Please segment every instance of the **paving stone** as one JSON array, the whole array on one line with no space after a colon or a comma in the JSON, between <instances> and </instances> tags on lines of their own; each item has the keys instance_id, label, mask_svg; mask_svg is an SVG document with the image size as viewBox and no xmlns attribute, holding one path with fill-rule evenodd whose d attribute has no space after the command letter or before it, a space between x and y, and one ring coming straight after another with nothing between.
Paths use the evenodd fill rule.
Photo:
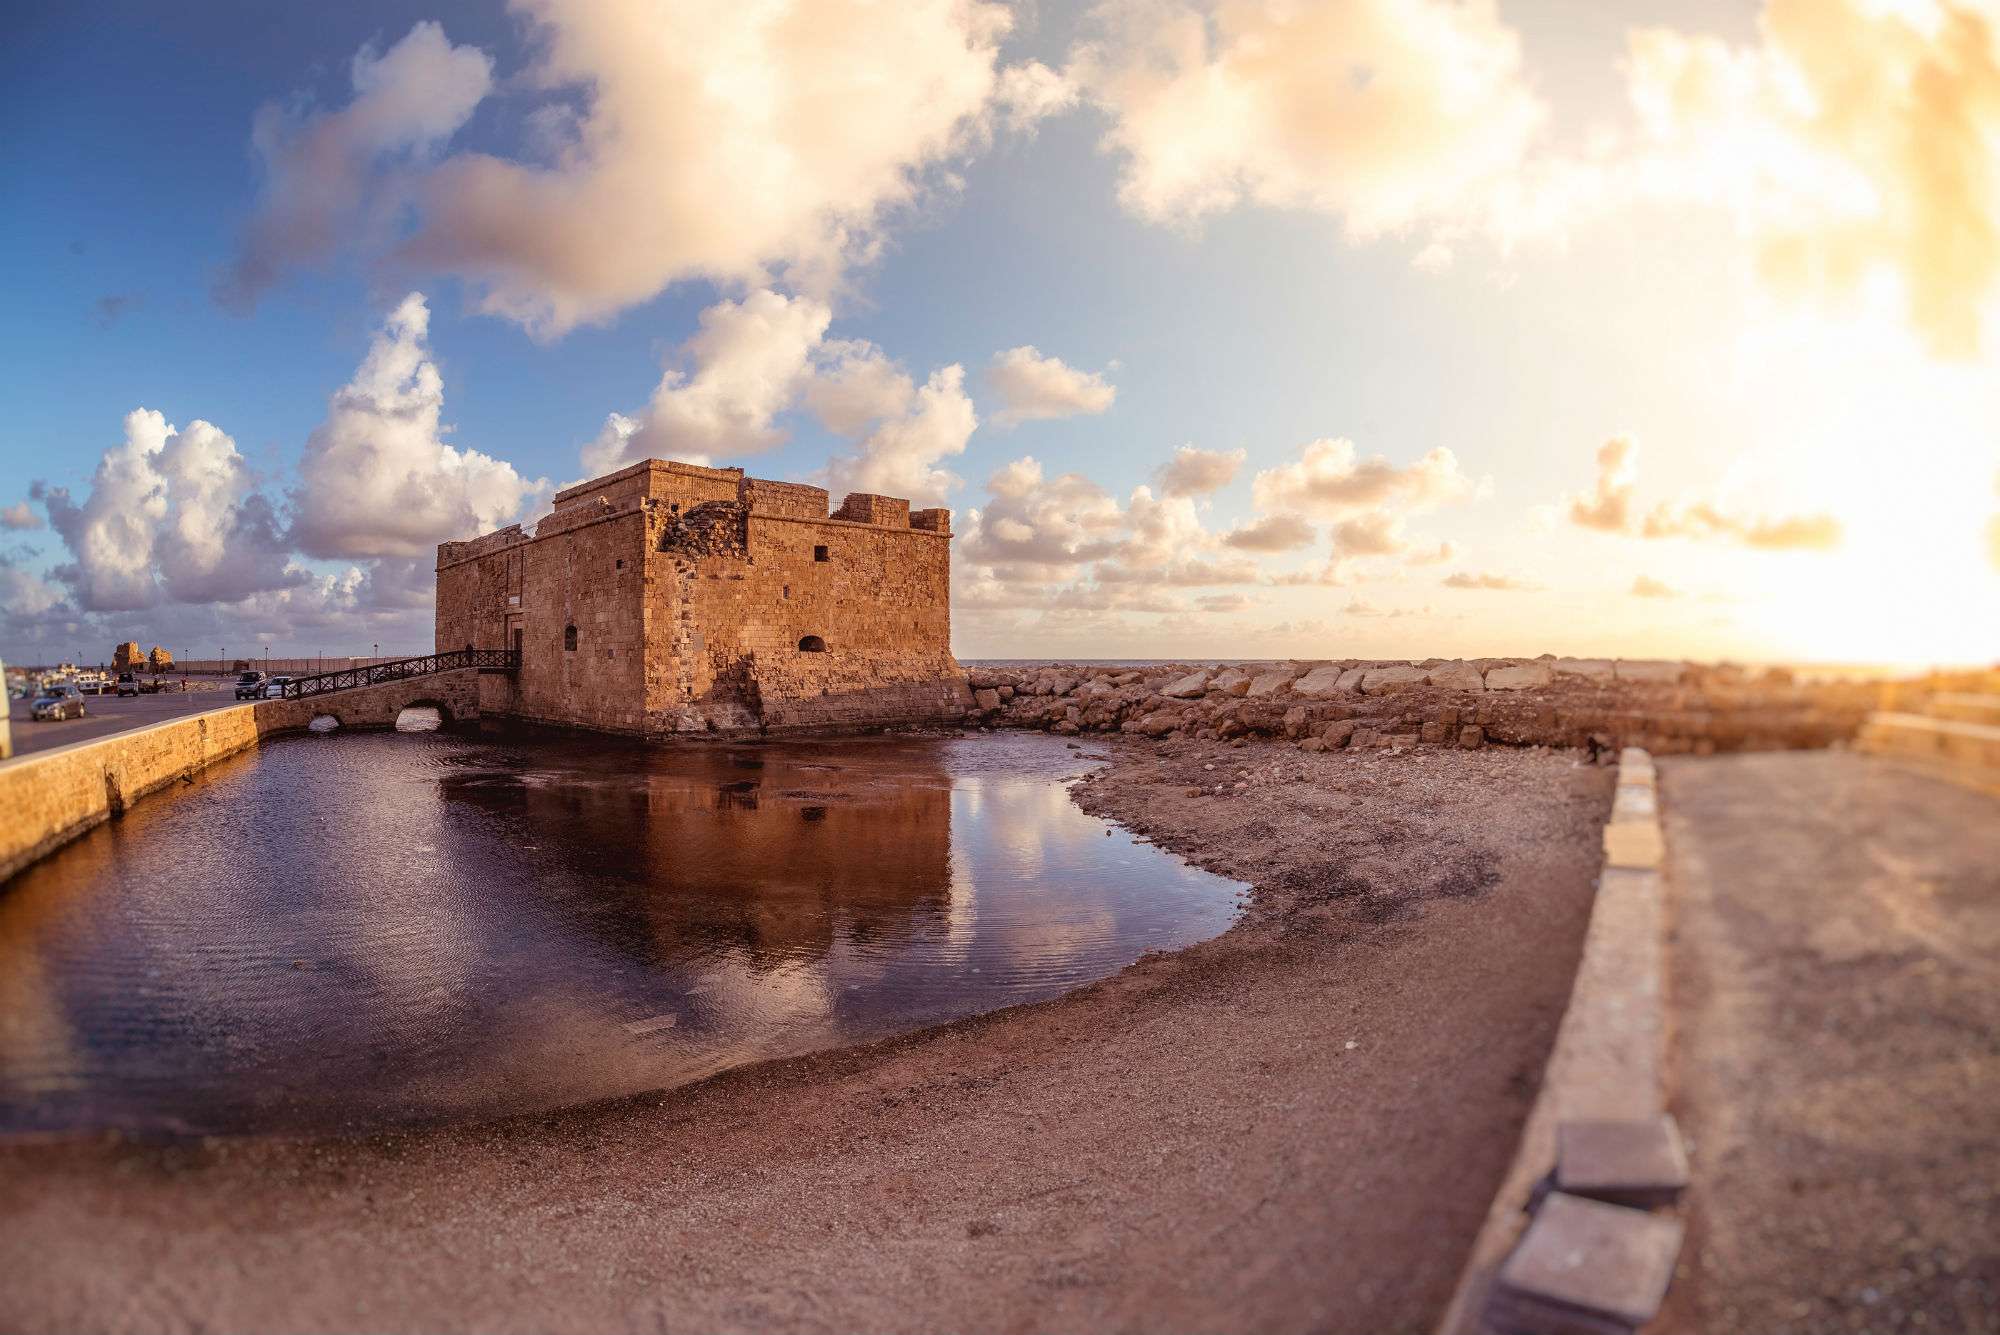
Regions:
<instances>
[{"instance_id":1,"label":"paving stone","mask_svg":"<svg viewBox=\"0 0 2000 1335\"><path fill-rule=\"evenodd\" d=\"M1487 1308L1488 1322L1501 1331L1538 1335L1635 1330L1655 1317L1666 1292L1683 1239L1683 1225L1677 1220L1554 1191L1545 1198L1525 1234L1499 1270Z\"/></svg>"},{"instance_id":2,"label":"paving stone","mask_svg":"<svg viewBox=\"0 0 2000 1335\"><path fill-rule=\"evenodd\" d=\"M1557 1156L1553 1183L1558 1191L1602 1201L1644 1208L1672 1204L1689 1181L1689 1166L1680 1134L1672 1116L1664 1113L1654 1117L1637 1119L1564 1121L1557 1127Z\"/></svg>"}]
</instances>

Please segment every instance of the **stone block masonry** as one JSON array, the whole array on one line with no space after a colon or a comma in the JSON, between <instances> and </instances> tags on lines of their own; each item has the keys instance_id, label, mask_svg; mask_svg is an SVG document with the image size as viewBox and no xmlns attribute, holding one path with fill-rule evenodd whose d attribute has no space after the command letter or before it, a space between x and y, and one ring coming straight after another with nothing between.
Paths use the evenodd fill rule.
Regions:
<instances>
[{"instance_id":1,"label":"stone block masonry","mask_svg":"<svg viewBox=\"0 0 2000 1335\"><path fill-rule=\"evenodd\" d=\"M432 704L454 721L480 718L483 694L506 679L466 669L302 699L276 699L228 706L21 757L0 766L0 882L103 822L118 817L143 797L191 778L213 763L257 746L263 737L306 730L315 718L330 717L349 729L392 727L403 707Z\"/></svg>"},{"instance_id":2,"label":"stone block masonry","mask_svg":"<svg viewBox=\"0 0 2000 1335\"><path fill-rule=\"evenodd\" d=\"M105 821L119 815L140 798L194 774L215 761L257 745L257 706L247 704L179 718L95 740L33 753L0 766L0 834L0 881Z\"/></svg>"},{"instance_id":3,"label":"stone block masonry","mask_svg":"<svg viewBox=\"0 0 2000 1335\"><path fill-rule=\"evenodd\" d=\"M856 493L832 511L821 488L746 477L741 471L651 460L558 493L555 511L530 534L517 526L439 549L436 646L516 648L523 662L510 696L488 686L482 713L643 736L843 728L958 718L973 700L950 649L948 510L911 510L905 499Z\"/></svg>"}]
</instances>

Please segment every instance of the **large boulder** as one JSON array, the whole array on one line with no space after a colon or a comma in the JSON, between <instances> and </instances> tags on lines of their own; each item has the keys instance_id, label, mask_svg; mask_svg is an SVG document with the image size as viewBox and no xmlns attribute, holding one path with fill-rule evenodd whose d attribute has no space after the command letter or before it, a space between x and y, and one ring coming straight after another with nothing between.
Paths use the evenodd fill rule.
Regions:
<instances>
[{"instance_id":1,"label":"large boulder","mask_svg":"<svg viewBox=\"0 0 2000 1335\"><path fill-rule=\"evenodd\" d=\"M1002 703L997 689L989 687L974 689L973 696L975 708L982 712L990 712L997 711Z\"/></svg>"},{"instance_id":2,"label":"large boulder","mask_svg":"<svg viewBox=\"0 0 2000 1335\"><path fill-rule=\"evenodd\" d=\"M1252 680L1249 674L1238 668L1230 667L1219 673L1208 682L1208 689L1231 697L1241 697L1247 694Z\"/></svg>"},{"instance_id":3,"label":"large boulder","mask_svg":"<svg viewBox=\"0 0 2000 1335\"><path fill-rule=\"evenodd\" d=\"M1260 698L1270 696L1281 690L1292 682L1297 673L1289 667L1260 673L1254 676L1249 685L1247 693L1250 698Z\"/></svg>"},{"instance_id":4,"label":"large boulder","mask_svg":"<svg viewBox=\"0 0 2000 1335\"><path fill-rule=\"evenodd\" d=\"M1616 679L1625 682L1656 684L1677 684L1684 674L1686 665L1677 661L1647 660L1618 660L1614 668Z\"/></svg>"},{"instance_id":5,"label":"large boulder","mask_svg":"<svg viewBox=\"0 0 2000 1335\"><path fill-rule=\"evenodd\" d=\"M1450 660L1429 669L1429 682L1434 688L1473 691L1485 690L1482 672L1477 665L1463 660Z\"/></svg>"},{"instance_id":6,"label":"large boulder","mask_svg":"<svg viewBox=\"0 0 2000 1335\"><path fill-rule=\"evenodd\" d=\"M1210 674L1205 670L1197 670L1163 687L1159 694L1176 699L1190 699L1200 697L1206 690L1209 682Z\"/></svg>"},{"instance_id":7,"label":"large boulder","mask_svg":"<svg viewBox=\"0 0 2000 1335\"><path fill-rule=\"evenodd\" d=\"M1328 664L1313 668L1291 684L1294 694L1313 698L1324 698L1338 693L1343 670L1338 665Z\"/></svg>"},{"instance_id":8,"label":"large boulder","mask_svg":"<svg viewBox=\"0 0 2000 1335\"><path fill-rule=\"evenodd\" d=\"M1553 671L1558 676L1576 677L1595 682L1608 683L1614 679L1613 663L1609 660L1601 659L1558 657L1553 664Z\"/></svg>"},{"instance_id":9,"label":"large boulder","mask_svg":"<svg viewBox=\"0 0 2000 1335\"><path fill-rule=\"evenodd\" d=\"M1547 663L1535 661L1520 664L1490 668L1485 674L1484 683L1487 691L1505 691L1531 689L1547 687L1551 682L1551 669Z\"/></svg>"},{"instance_id":10,"label":"large boulder","mask_svg":"<svg viewBox=\"0 0 2000 1335\"><path fill-rule=\"evenodd\" d=\"M1429 676L1424 669L1405 664L1367 669L1358 683L1363 694L1379 695L1425 685Z\"/></svg>"}]
</instances>

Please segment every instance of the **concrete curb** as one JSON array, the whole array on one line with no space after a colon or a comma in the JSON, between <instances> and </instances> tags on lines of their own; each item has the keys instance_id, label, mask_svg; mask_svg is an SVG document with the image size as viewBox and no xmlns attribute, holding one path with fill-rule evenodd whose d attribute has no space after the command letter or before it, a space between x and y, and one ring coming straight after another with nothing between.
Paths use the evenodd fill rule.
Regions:
<instances>
[{"instance_id":1,"label":"concrete curb","mask_svg":"<svg viewBox=\"0 0 2000 1335\"><path fill-rule=\"evenodd\" d=\"M1636 747L1621 753L1617 794L1603 838L1606 857L1571 995L1514 1159L1471 1249L1449 1306L1436 1328L1438 1335L1472 1335L1489 1330L1486 1308L1495 1277L1528 1226L1537 1188L1555 1167L1558 1126L1585 1119L1632 1120L1660 1117L1665 1111L1668 1030L1665 1004L1667 924L1655 772L1650 755Z\"/></svg>"}]
</instances>

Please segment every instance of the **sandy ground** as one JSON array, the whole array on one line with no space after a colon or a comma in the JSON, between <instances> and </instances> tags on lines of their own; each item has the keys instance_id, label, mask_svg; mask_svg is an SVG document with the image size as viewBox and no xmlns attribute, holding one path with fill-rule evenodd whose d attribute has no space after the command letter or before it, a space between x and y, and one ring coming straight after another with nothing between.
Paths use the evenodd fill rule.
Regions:
<instances>
[{"instance_id":1,"label":"sandy ground","mask_svg":"<svg viewBox=\"0 0 2000 1335\"><path fill-rule=\"evenodd\" d=\"M1765 753L1662 763L1662 802L1676 933L1672 954L1679 1117L1692 1146L1691 1239L1669 1309L1674 1328L1691 1331L2000 1331L2000 801L1851 753Z\"/></svg>"},{"instance_id":2,"label":"sandy ground","mask_svg":"<svg viewBox=\"0 0 2000 1335\"><path fill-rule=\"evenodd\" d=\"M1566 998L1586 916L1613 776L1558 753L1306 754L1282 745L1223 746L1100 746L1118 758L1077 795L1203 865L1256 884L1245 919L1217 940L1141 963L1070 996L862 1047L754 1066L668 1093L505 1123L306 1142L247 1139L171 1147L95 1144L0 1148L0 1329L120 1331L1243 1330L1419 1331L1436 1319L1510 1156Z\"/></svg>"}]
</instances>

